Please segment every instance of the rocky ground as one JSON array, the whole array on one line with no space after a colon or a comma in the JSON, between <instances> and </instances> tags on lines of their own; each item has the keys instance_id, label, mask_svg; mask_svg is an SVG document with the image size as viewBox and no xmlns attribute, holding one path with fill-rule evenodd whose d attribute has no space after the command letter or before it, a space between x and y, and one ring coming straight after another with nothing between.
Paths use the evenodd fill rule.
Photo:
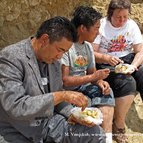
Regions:
<instances>
[{"instance_id":1,"label":"rocky ground","mask_svg":"<svg viewBox=\"0 0 143 143\"><path fill-rule=\"evenodd\" d=\"M135 99L134 100L134 104L133 102L132 106L129 111L126 119L126 129L129 140L129 142L127 143L143 143L143 103L140 97L140 95L137 95Z\"/></svg>"}]
</instances>

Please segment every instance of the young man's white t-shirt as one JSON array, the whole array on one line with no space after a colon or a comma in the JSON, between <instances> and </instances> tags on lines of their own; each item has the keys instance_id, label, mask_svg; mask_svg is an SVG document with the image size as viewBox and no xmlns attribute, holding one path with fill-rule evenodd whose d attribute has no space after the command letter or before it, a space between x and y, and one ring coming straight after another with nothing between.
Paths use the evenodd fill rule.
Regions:
<instances>
[{"instance_id":1,"label":"young man's white t-shirt","mask_svg":"<svg viewBox=\"0 0 143 143\"><path fill-rule=\"evenodd\" d=\"M100 45L99 48L99 52L107 54L114 56L121 57L123 57L133 52L132 49L132 45L142 43L143 41L141 33L139 28L137 24L132 19L128 19L127 23L122 27L116 28L111 25L110 21L108 21L106 17L102 19L101 20L101 25L99 30L100 34L101 35L98 35L94 42L95 43Z\"/></svg>"}]
</instances>

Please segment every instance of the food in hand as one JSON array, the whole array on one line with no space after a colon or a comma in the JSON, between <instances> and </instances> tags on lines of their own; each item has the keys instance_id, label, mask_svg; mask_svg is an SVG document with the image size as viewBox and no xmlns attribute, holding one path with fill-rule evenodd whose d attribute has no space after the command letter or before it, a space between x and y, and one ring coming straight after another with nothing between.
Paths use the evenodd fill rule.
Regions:
<instances>
[{"instance_id":1,"label":"food in hand","mask_svg":"<svg viewBox=\"0 0 143 143\"><path fill-rule=\"evenodd\" d=\"M90 116L94 118L97 118L97 112L95 110L91 110L85 109L81 114L88 116Z\"/></svg>"},{"instance_id":2,"label":"food in hand","mask_svg":"<svg viewBox=\"0 0 143 143\"><path fill-rule=\"evenodd\" d=\"M120 64L115 67L115 72L118 73L126 73L126 71L129 67L131 65L125 64Z\"/></svg>"},{"instance_id":3,"label":"food in hand","mask_svg":"<svg viewBox=\"0 0 143 143\"><path fill-rule=\"evenodd\" d=\"M80 107L76 107L74 108L73 108L71 112L72 114L75 118L87 123L95 123L96 125L100 125L101 124L103 120L103 116L101 111L99 110L101 109L90 107L84 109L86 110L82 111Z\"/></svg>"}]
</instances>

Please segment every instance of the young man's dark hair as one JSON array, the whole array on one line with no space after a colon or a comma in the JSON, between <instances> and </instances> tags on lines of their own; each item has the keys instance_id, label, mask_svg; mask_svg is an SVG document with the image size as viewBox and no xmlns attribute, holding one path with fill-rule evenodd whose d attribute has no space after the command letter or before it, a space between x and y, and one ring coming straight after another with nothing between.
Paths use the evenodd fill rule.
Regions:
<instances>
[{"instance_id":1,"label":"young man's dark hair","mask_svg":"<svg viewBox=\"0 0 143 143\"><path fill-rule=\"evenodd\" d=\"M115 9L128 9L131 14L131 2L128 0L111 0L111 1L108 8L107 13L107 18L110 22L111 20L111 18Z\"/></svg>"},{"instance_id":2,"label":"young man's dark hair","mask_svg":"<svg viewBox=\"0 0 143 143\"><path fill-rule=\"evenodd\" d=\"M76 34L74 26L71 24L70 24L68 19L64 17L57 16L57 17L52 18L43 22L37 31L36 36L36 38L40 38L42 36L40 35L47 34L48 34L50 42L58 41L62 39L64 37L71 41L75 42L76 38Z\"/></svg>"},{"instance_id":3,"label":"young man's dark hair","mask_svg":"<svg viewBox=\"0 0 143 143\"><path fill-rule=\"evenodd\" d=\"M76 28L80 26L80 25L84 25L87 29L94 25L98 20L102 18L102 15L93 8L91 7L85 6L87 7L83 6L78 6L80 7L76 8L75 12L73 14L73 19L71 21L75 26Z\"/></svg>"}]
</instances>

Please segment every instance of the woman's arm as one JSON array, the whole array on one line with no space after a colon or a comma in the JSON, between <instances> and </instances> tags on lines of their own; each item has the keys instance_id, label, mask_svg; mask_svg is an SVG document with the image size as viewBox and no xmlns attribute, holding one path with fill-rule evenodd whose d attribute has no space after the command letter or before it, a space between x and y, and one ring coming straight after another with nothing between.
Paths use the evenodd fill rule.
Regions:
<instances>
[{"instance_id":1,"label":"woman's arm","mask_svg":"<svg viewBox=\"0 0 143 143\"><path fill-rule=\"evenodd\" d=\"M104 63L111 64L109 65L114 66L118 64L124 62L117 57L106 54L100 53L99 50L99 44L92 43L92 44L94 51L94 52L96 63L100 63L98 64Z\"/></svg>"},{"instance_id":2,"label":"woman's arm","mask_svg":"<svg viewBox=\"0 0 143 143\"><path fill-rule=\"evenodd\" d=\"M139 44L133 45L133 49L135 54L134 60L132 61L131 65L134 65L136 67L140 66L143 62L143 43Z\"/></svg>"}]
</instances>

